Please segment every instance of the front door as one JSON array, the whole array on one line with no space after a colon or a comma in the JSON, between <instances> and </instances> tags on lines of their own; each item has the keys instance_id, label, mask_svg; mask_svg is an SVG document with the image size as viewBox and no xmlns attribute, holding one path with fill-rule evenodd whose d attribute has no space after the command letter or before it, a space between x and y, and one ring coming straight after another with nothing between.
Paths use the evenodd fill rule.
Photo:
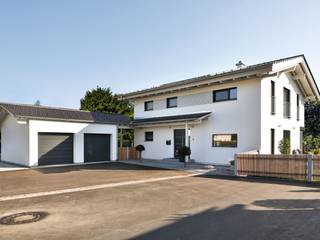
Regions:
<instances>
[{"instance_id":1,"label":"front door","mask_svg":"<svg viewBox=\"0 0 320 240\"><path fill-rule=\"evenodd\" d=\"M180 147L185 146L185 129L175 129L174 132L174 158L180 157L178 155L178 150Z\"/></svg>"}]
</instances>

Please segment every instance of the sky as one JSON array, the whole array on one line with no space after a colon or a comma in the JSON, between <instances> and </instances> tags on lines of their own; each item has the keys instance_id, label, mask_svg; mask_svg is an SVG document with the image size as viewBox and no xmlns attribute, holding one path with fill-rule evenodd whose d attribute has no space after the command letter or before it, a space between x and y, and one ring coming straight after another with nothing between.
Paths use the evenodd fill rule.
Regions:
<instances>
[{"instance_id":1,"label":"sky","mask_svg":"<svg viewBox=\"0 0 320 240\"><path fill-rule=\"evenodd\" d=\"M74 108L79 108L80 100L87 90L91 90L97 86L108 87L115 93L123 93L159 85L165 83L232 69L240 59L247 65L299 54L304 54L319 85L320 85L320 0L226 0L222 1L206 0L41 0L0 0L0 102L28 103L33 104L39 99L42 105Z\"/></svg>"}]
</instances>

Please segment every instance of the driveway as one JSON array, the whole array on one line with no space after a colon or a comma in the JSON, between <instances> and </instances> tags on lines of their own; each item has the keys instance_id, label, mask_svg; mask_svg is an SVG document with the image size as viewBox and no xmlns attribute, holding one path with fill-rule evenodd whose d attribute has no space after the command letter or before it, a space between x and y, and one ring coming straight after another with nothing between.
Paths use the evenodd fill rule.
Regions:
<instances>
[{"instance_id":1,"label":"driveway","mask_svg":"<svg viewBox=\"0 0 320 240\"><path fill-rule=\"evenodd\" d=\"M256 180L245 180L234 178L225 178L198 176L188 176L183 172L155 169L115 163L91 166L10 172L0 173L1 196L15 196L30 191L34 193L42 191L52 192L58 189L79 188L79 191L34 197L27 196L23 198L0 201L0 217L11 214L29 211L42 211L48 213L45 218L37 222L18 225L0 225L1 239L142 239L318 239L320 232L319 224L320 220L320 191L317 186L292 183ZM100 184L107 187L89 190L80 190L84 186L99 186ZM111 183L123 183L113 187ZM11 184L10 190L4 185ZM4 186L5 193L1 193Z\"/></svg>"}]
</instances>

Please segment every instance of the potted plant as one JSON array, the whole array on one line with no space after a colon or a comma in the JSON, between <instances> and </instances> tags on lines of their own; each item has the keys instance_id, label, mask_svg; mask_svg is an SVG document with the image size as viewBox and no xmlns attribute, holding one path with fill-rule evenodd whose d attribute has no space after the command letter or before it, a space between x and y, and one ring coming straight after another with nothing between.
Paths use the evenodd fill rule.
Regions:
<instances>
[{"instance_id":1,"label":"potted plant","mask_svg":"<svg viewBox=\"0 0 320 240\"><path fill-rule=\"evenodd\" d=\"M139 158L141 161L142 155L142 151L146 150L144 149L146 148L142 145L138 145L135 147L136 151L140 152L139 153Z\"/></svg>"},{"instance_id":2,"label":"potted plant","mask_svg":"<svg viewBox=\"0 0 320 240\"><path fill-rule=\"evenodd\" d=\"M178 150L179 160L180 162L184 162L185 164L186 160L186 156L190 156L191 154L191 152L190 147L184 146L180 147Z\"/></svg>"}]
</instances>

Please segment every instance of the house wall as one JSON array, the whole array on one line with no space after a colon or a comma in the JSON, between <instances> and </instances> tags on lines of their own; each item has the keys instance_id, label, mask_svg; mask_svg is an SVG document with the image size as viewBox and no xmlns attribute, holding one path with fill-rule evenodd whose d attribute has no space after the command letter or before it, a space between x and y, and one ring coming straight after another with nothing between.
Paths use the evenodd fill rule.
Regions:
<instances>
[{"instance_id":1,"label":"house wall","mask_svg":"<svg viewBox=\"0 0 320 240\"><path fill-rule=\"evenodd\" d=\"M262 79L261 84L261 149L261 153L267 154L271 154L271 128L275 129L275 153L278 154L280 153L278 147L279 143L283 138L283 130L291 130L291 149L300 149L300 127L304 127L304 105L305 101L302 93L298 87L296 83L288 73L283 73L279 76L270 77ZM283 118L283 88L285 87L290 90L291 98L291 118ZM275 115L271 114L271 80L275 81L276 111ZM297 120L297 109L296 105L297 95L298 93L300 97L300 121Z\"/></svg>"},{"instance_id":2,"label":"house wall","mask_svg":"<svg viewBox=\"0 0 320 240\"><path fill-rule=\"evenodd\" d=\"M16 119L8 114L1 124L1 160L21 165L28 166L28 157L29 153L28 144L28 124L18 124Z\"/></svg>"},{"instance_id":3,"label":"house wall","mask_svg":"<svg viewBox=\"0 0 320 240\"><path fill-rule=\"evenodd\" d=\"M170 94L152 98L139 99L135 101L135 118L141 118L192 113L204 111L208 111L212 112L211 116L198 125L191 125L190 130L191 134L190 143L192 153L190 157L198 162L205 163L228 164L230 160L234 159L234 153L256 150L260 147L260 98L260 79L253 79L210 86L195 90L182 91L174 94ZM174 150L173 137L173 130L177 128L185 128L185 125L178 126L168 125L163 127L135 128L135 145L139 144L143 144L146 149L143 153L143 158L160 159L173 157ZM212 134L231 134L233 133L238 134L238 147L234 148L220 148L212 147ZM232 87L238 87L237 100L212 103L212 91ZM166 109L166 98L178 96L178 107L174 108ZM144 111L144 102L153 99L156 103L153 111ZM144 131L154 131L154 142L148 142L144 141ZM171 145L166 145L166 140L171 140ZM164 106L161 108L156 106Z\"/></svg>"},{"instance_id":4,"label":"house wall","mask_svg":"<svg viewBox=\"0 0 320 240\"><path fill-rule=\"evenodd\" d=\"M38 132L53 133L74 133L74 163L84 163L84 133L111 134L111 160L113 161L117 160L117 125L99 124L76 123L66 122L45 121L35 120L30 120L29 123L29 160L30 158L29 166L38 166Z\"/></svg>"}]
</instances>

